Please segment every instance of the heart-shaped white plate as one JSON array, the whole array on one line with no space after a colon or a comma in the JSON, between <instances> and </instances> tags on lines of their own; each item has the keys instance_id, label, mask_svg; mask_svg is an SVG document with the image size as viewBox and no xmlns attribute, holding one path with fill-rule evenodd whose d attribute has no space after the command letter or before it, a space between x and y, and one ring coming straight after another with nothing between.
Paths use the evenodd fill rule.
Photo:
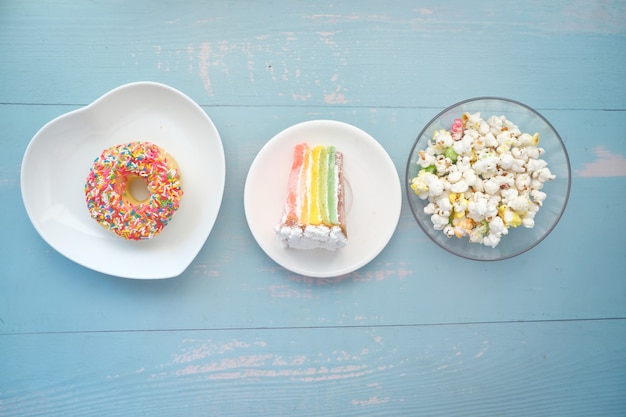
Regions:
<instances>
[{"instance_id":1,"label":"heart-shaped white plate","mask_svg":"<svg viewBox=\"0 0 626 417\"><path fill-rule=\"evenodd\" d=\"M225 159L223 147L218 131L206 113L189 97L169 86L152 82L138 82L124 85L109 92L88 106L63 115L49 122L36 133L25 151L21 169L21 188L24 205L32 223L43 239L60 253L75 262L93 270L120 277L140 279L170 278L181 274L195 258L209 236L218 214L223 195L225 180ZM106 230L90 217L85 201L84 184L94 159L105 149L114 145L137 140L144 140L157 144L173 155L179 165L183 181L184 194L180 207L166 228L154 238L143 241L127 241Z\"/></svg>"}]
</instances>

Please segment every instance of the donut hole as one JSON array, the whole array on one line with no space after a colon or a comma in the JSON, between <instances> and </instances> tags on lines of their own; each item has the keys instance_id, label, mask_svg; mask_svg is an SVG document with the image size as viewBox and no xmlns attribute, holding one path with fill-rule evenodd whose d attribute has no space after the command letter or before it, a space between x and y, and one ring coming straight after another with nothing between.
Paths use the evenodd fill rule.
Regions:
<instances>
[{"instance_id":1,"label":"donut hole","mask_svg":"<svg viewBox=\"0 0 626 417\"><path fill-rule=\"evenodd\" d=\"M133 176L128 178L127 189L132 198L139 202L144 202L148 200L151 194L149 190L147 181L139 176Z\"/></svg>"}]
</instances>

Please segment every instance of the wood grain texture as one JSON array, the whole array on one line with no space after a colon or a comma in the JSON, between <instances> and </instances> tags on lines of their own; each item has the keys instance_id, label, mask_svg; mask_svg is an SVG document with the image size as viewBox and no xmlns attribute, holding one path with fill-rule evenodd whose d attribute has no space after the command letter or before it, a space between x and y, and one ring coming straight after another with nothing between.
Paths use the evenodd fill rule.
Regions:
<instances>
[{"instance_id":1,"label":"wood grain texture","mask_svg":"<svg viewBox=\"0 0 626 417\"><path fill-rule=\"evenodd\" d=\"M313 328L235 331L129 332L0 336L2 382L0 386L0 414L10 416L117 416L140 415L197 416L267 415L282 416L390 415L439 416L461 415L470 416L588 415L621 416L626 405L624 375L626 359L622 336L626 330L626 321L619 320L432 326L351 327L327 329Z\"/></svg>"},{"instance_id":2,"label":"wood grain texture","mask_svg":"<svg viewBox=\"0 0 626 417\"><path fill-rule=\"evenodd\" d=\"M487 3L470 7L464 1L371 3L357 7L349 1L326 4L315 2L256 2L253 6L245 2L210 3L188 2L156 8L149 2L107 2L78 5L67 2L4 2L0 11L0 40L3 52L1 71L6 74L19 74L30 83L4 83L0 88L1 102L58 103L85 104L117 85L140 79L175 83L201 104L238 105L285 105L294 106L333 105L412 107L444 107L466 97L489 95L512 97L540 108L575 108L624 109L625 92L615 84L626 78L625 12L623 2L539 1L516 2L511 0L494 5ZM538 86L545 86L545 93L538 93Z\"/></svg>"},{"instance_id":3,"label":"wood grain texture","mask_svg":"<svg viewBox=\"0 0 626 417\"><path fill-rule=\"evenodd\" d=\"M626 3L619 1L507 1L472 4L462 1L340 2L299 1L157 2L77 1L0 1L0 231L0 416L201 416L293 415L528 416L622 416L626 411L626 299L625 205L626 151ZM486 95L505 96L535 107L558 129L569 152L573 172L570 203L558 226L546 240L527 253L503 262L479 263L453 257L432 244L414 222L405 197L398 227L388 246L371 263L346 276L320 280L297 275L278 267L257 245L247 227L243 207L243 189L250 164L268 139L292 124L313 119L341 120L363 129L379 141L392 158L403 185L406 160L415 137L435 114L458 100ZM200 103L220 131L226 156L226 190L216 226L192 265L178 278L153 281L126 280L93 272L64 258L40 238L27 217L20 196L20 161L31 138L47 121L88 104L116 86L141 79L170 84Z\"/></svg>"}]
</instances>

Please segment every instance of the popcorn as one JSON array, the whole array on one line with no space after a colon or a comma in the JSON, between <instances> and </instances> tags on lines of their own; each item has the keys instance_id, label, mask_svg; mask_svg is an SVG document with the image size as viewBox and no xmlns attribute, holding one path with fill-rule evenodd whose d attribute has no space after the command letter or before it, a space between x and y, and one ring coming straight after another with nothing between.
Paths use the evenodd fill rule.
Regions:
<instances>
[{"instance_id":1,"label":"popcorn","mask_svg":"<svg viewBox=\"0 0 626 417\"><path fill-rule=\"evenodd\" d=\"M415 177L412 181L411 187L414 191L421 199L425 199L429 197L434 197L438 196L443 192L444 188L444 182L436 175L424 169L422 169L417 177Z\"/></svg>"},{"instance_id":2,"label":"popcorn","mask_svg":"<svg viewBox=\"0 0 626 417\"><path fill-rule=\"evenodd\" d=\"M539 135L522 132L515 124L504 116L492 116L484 120L478 112L473 114L466 113L454 121L449 131L444 129L436 130L426 149L418 152L419 173L411 182L411 188L422 200L429 200L423 211L429 215L435 229L440 230L448 237L467 238L471 242L495 248L512 227L534 228L534 218L547 197L546 193L541 191L545 183L555 178L546 161L541 159L545 149L539 147Z\"/></svg>"},{"instance_id":3,"label":"popcorn","mask_svg":"<svg viewBox=\"0 0 626 417\"><path fill-rule=\"evenodd\" d=\"M463 124L461 120L459 119L455 119L455 120L451 127L451 133L453 140L457 141L458 140L462 137L463 131Z\"/></svg>"},{"instance_id":4,"label":"popcorn","mask_svg":"<svg viewBox=\"0 0 626 417\"><path fill-rule=\"evenodd\" d=\"M434 156L422 150L418 151L419 157L418 163L422 168L426 168L427 167L435 164L436 160Z\"/></svg>"},{"instance_id":5,"label":"popcorn","mask_svg":"<svg viewBox=\"0 0 626 417\"><path fill-rule=\"evenodd\" d=\"M473 164L473 168L476 174L483 176L485 178L489 178L497 173L499 159L495 153L491 152L487 152L480 155L477 161Z\"/></svg>"},{"instance_id":6,"label":"popcorn","mask_svg":"<svg viewBox=\"0 0 626 417\"><path fill-rule=\"evenodd\" d=\"M517 213L524 214L527 212L530 206L531 202L528 196L518 196L516 197L510 201L509 206L511 209Z\"/></svg>"},{"instance_id":7,"label":"popcorn","mask_svg":"<svg viewBox=\"0 0 626 417\"><path fill-rule=\"evenodd\" d=\"M431 217L431 222L432 220L435 229L438 230L442 230L448 224L449 220L446 216L442 216L438 214L433 214Z\"/></svg>"},{"instance_id":8,"label":"popcorn","mask_svg":"<svg viewBox=\"0 0 626 417\"><path fill-rule=\"evenodd\" d=\"M452 144L453 139L451 133L444 129L439 129L441 130L436 131L433 137L433 142L437 149L444 149L448 147Z\"/></svg>"}]
</instances>

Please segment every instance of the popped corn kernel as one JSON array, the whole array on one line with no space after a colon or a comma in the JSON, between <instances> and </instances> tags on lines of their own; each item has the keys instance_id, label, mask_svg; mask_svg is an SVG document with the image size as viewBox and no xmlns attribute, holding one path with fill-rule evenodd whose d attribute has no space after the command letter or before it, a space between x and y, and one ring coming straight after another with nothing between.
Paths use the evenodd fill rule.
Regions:
<instances>
[{"instance_id":1,"label":"popped corn kernel","mask_svg":"<svg viewBox=\"0 0 626 417\"><path fill-rule=\"evenodd\" d=\"M419 163L421 167L426 168L426 167L434 165L436 160L434 156L430 154L423 150L418 151L419 156L418 163Z\"/></svg>"},{"instance_id":2,"label":"popped corn kernel","mask_svg":"<svg viewBox=\"0 0 626 417\"><path fill-rule=\"evenodd\" d=\"M451 145L453 140L450 132L444 129L440 129L434 133L433 138L433 145L438 149L445 149Z\"/></svg>"}]
</instances>

